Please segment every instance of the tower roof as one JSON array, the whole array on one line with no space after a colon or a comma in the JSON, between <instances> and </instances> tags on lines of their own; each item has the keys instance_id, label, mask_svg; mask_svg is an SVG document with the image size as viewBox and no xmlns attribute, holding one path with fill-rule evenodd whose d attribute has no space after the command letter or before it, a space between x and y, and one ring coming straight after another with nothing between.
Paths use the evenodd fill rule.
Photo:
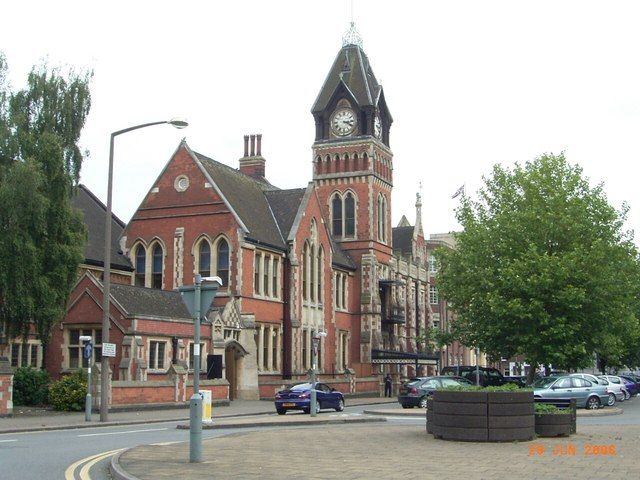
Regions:
<instances>
[{"instance_id":1,"label":"tower roof","mask_svg":"<svg viewBox=\"0 0 640 480\"><path fill-rule=\"evenodd\" d=\"M377 106L382 92L382 87L378 82L367 57L359 44L346 42L338 53L312 108L312 113L324 111L331 101L336 90L342 83L360 107Z\"/></svg>"}]
</instances>

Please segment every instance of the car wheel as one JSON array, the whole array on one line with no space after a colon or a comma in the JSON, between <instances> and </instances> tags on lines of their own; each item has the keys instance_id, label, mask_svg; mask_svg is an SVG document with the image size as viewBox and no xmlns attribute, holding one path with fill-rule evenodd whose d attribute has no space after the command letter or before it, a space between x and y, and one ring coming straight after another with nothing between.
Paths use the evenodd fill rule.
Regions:
<instances>
[{"instance_id":1,"label":"car wheel","mask_svg":"<svg viewBox=\"0 0 640 480\"><path fill-rule=\"evenodd\" d=\"M338 403L338 406L334 409L338 412L342 412L344 409L344 400L342 399L340 399Z\"/></svg>"},{"instance_id":2,"label":"car wheel","mask_svg":"<svg viewBox=\"0 0 640 480\"><path fill-rule=\"evenodd\" d=\"M625 400L631 399L629 398L631 397L628 391L626 390L623 391Z\"/></svg>"},{"instance_id":3,"label":"car wheel","mask_svg":"<svg viewBox=\"0 0 640 480\"><path fill-rule=\"evenodd\" d=\"M427 398L426 396L421 398L419 404L419 408L427 409Z\"/></svg>"},{"instance_id":4,"label":"car wheel","mask_svg":"<svg viewBox=\"0 0 640 480\"><path fill-rule=\"evenodd\" d=\"M286 409L277 409L277 413L278 415L282 415L286 414Z\"/></svg>"},{"instance_id":5,"label":"car wheel","mask_svg":"<svg viewBox=\"0 0 640 480\"><path fill-rule=\"evenodd\" d=\"M590 397L589 397L586 403L586 408L589 409L598 409L600 406L600 401L598 397L594 396Z\"/></svg>"},{"instance_id":6,"label":"car wheel","mask_svg":"<svg viewBox=\"0 0 640 480\"><path fill-rule=\"evenodd\" d=\"M608 400L607 405L610 406L614 406L616 401L616 397L614 393L609 393L608 396Z\"/></svg>"},{"instance_id":7,"label":"car wheel","mask_svg":"<svg viewBox=\"0 0 640 480\"><path fill-rule=\"evenodd\" d=\"M413 406L412 405L408 405L404 404L403 403L402 408L405 409L413 408Z\"/></svg>"},{"instance_id":8,"label":"car wheel","mask_svg":"<svg viewBox=\"0 0 640 480\"><path fill-rule=\"evenodd\" d=\"M316 403L316 414L320 413L321 407L321 405L319 401L317 402Z\"/></svg>"}]
</instances>

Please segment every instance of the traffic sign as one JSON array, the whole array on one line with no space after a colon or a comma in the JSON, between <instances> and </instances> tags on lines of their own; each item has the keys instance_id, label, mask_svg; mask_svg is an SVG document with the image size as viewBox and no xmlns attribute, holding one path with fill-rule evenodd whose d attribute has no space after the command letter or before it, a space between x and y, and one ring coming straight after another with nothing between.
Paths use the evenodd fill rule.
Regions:
<instances>
[{"instance_id":1,"label":"traffic sign","mask_svg":"<svg viewBox=\"0 0 640 480\"><path fill-rule=\"evenodd\" d=\"M90 359L92 355L92 350L93 346L91 343L87 343L84 345L83 352L83 357L86 359Z\"/></svg>"}]
</instances>

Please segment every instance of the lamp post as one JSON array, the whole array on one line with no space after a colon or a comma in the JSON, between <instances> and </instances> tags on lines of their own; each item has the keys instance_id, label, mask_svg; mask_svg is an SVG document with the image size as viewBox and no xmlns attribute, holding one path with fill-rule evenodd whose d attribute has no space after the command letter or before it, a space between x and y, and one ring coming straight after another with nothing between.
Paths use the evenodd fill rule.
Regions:
<instances>
[{"instance_id":1,"label":"lamp post","mask_svg":"<svg viewBox=\"0 0 640 480\"><path fill-rule=\"evenodd\" d=\"M479 359L480 351L478 346L475 347L476 363L476 386L480 386L480 382L479 365Z\"/></svg>"},{"instance_id":2,"label":"lamp post","mask_svg":"<svg viewBox=\"0 0 640 480\"><path fill-rule=\"evenodd\" d=\"M315 330L312 334L312 354L311 361L312 359L311 378L311 384L310 407L310 415L314 418L317 414L317 397L315 385L316 381L316 363L318 347L320 342L321 338L326 337L326 332L315 332Z\"/></svg>"},{"instance_id":3,"label":"lamp post","mask_svg":"<svg viewBox=\"0 0 640 480\"><path fill-rule=\"evenodd\" d=\"M190 463L197 463L202 461L202 397L199 393L200 361L200 324L202 315L208 311L218 290L222 284L222 280L218 277L202 277L196 273L193 286L183 286L178 289L181 294L184 303L194 320L193 368L193 394L190 398Z\"/></svg>"},{"instance_id":4,"label":"lamp post","mask_svg":"<svg viewBox=\"0 0 640 480\"><path fill-rule=\"evenodd\" d=\"M184 128L189 124L184 120L175 118L170 120L160 121L142 124L134 126L111 133L110 142L108 173L107 199L105 225L104 267L103 290L103 310L102 333L102 343L109 343L109 320L110 296L111 252L112 194L113 172L113 162L114 140L116 136L126 133L130 131L160 124L169 124L179 129ZM101 359L101 382L100 405L100 421L104 422L108 421L108 407L109 369L108 357L103 355Z\"/></svg>"}]
</instances>

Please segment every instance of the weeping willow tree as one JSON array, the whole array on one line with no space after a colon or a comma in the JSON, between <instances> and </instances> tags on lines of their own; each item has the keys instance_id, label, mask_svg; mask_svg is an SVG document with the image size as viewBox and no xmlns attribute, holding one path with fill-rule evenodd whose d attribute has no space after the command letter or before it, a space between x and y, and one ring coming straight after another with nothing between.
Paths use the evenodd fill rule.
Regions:
<instances>
[{"instance_id":1,"label":"weeping willow tree","mask_svg":"<svg viewBox=\"0 0 640 480\"><path fill-rule=\"evenodd\" d=\"M26 87L14 92L10 90L7 79L7 61L0 51L0 323L7 337L26 337L34 327L45 351L53 328L64 316L68 297L76 279L78 265L83 259L83 251L86 235L81 215L70 206L73 190L78 181L83 158L87 154L79 148L79 139L91 105L89 85L91 73L70 71L65 74L58 68L51 69L45 64L34 67L28 75ZM43 354L43 368L46 361Z\"/></svg>"}]
</instances>

